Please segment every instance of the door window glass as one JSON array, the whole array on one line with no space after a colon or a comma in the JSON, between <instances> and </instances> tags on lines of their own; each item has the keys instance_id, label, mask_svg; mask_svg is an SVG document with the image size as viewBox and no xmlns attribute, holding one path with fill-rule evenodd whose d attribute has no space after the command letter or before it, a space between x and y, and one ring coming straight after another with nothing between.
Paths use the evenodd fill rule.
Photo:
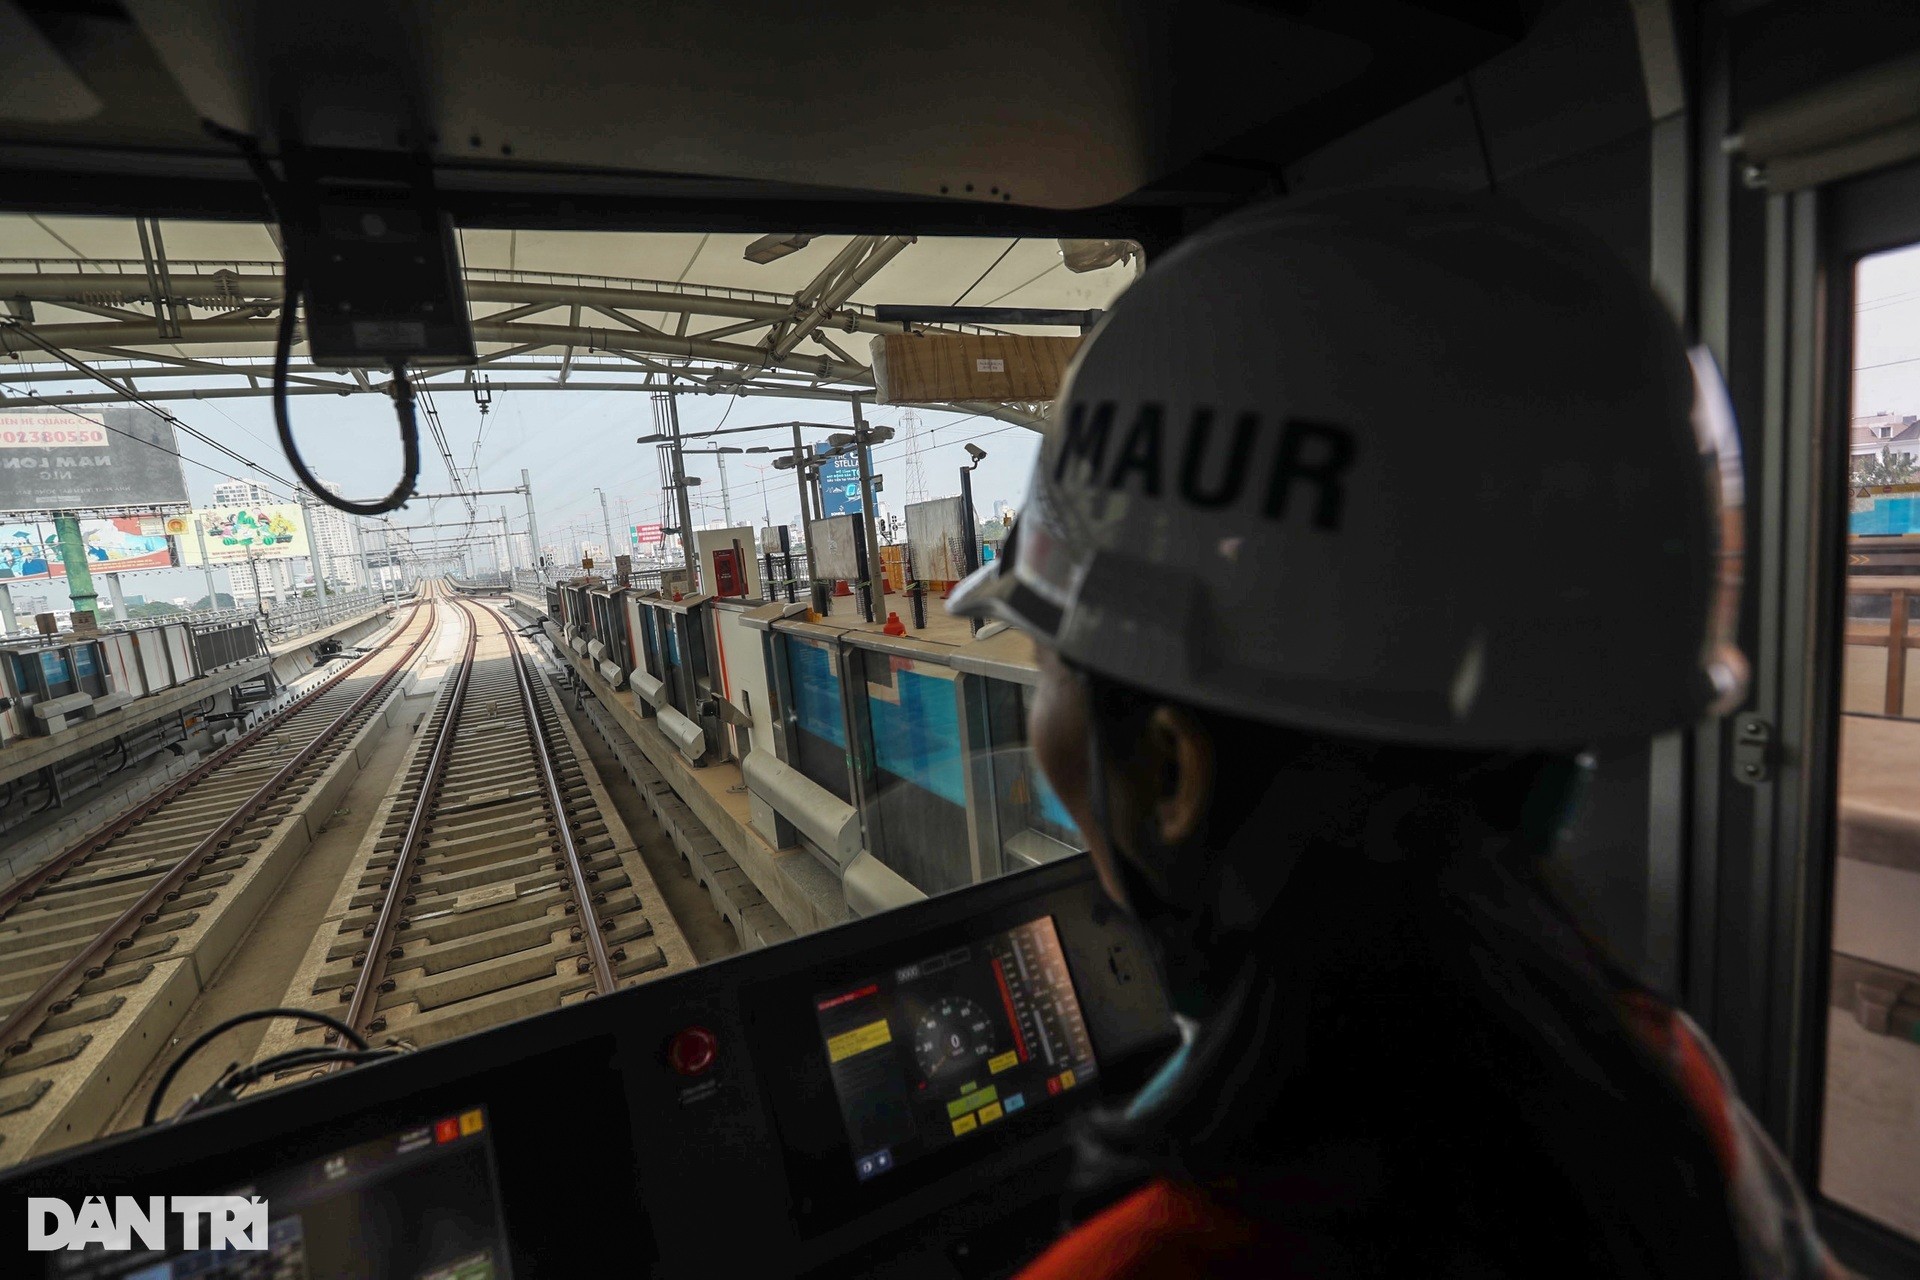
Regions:
<instances>
[{"instance_id":1,"label":"door window glass","mask_svg":"<svg viewBox=\"0 0 1920 1280\"><path fill-rule=\"evenodd\" d=\"M1850 449L1849 512L1831 969L1820 1188L1827 1196L1898 1231L1920 1238L1920 695L1913 657L1920 604L1920 328L1920 245L1867 258L1857 268Z\"/></svg>"}]
</instances>

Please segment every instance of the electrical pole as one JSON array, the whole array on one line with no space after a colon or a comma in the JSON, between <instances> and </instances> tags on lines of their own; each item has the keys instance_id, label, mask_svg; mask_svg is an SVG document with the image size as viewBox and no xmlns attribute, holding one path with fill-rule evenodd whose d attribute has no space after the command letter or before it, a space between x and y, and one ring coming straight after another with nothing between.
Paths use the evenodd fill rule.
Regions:
<instances>
[{"instance_id":1,"label":"electrical pole","mask_svg":"<svg viewBox=\"0 0 1920 1280\"><path fill-rule=\"evenodd\" d=\"M723 517L724 524L729 528L733 527L734 521L731 513L730 500L724 453L716 453L717 458L722 499Z\"/></svg>"},{"instance_id":2,"label":"electrical pole","mask_svg":"<svg viewBox=\"0 0 1920 1280\"><path fill-rule=\"evenodd\" d=\"M208 602L207 608L210 612L219 610L213 568L208 554L205 536L204 519L197 512L191 515L193 522L207 590Z\"/></svg>"},{"instance_id":3,"label":"electrical pole","mask_svg":"<svg viewBox=\"0 0 1920 1280\"><path fill-rule=\"evenodd\" d=\"M854 427L854 442L862 504L862 516L868 553L867 573L869 581L866 585L867 622L877 621L884 612L884 579L876 519L876 504L868 445L869 427L861 413L859 395L850 396Z\"/></svg>"},{"instance_id":4,"label":"electrical pole","mask_svg":"<svg viewBox=\"0 0 1920 1280\"><path fill-rule=\"evenodd\" d=\"M522 488L525 496L529 528L529 538L532 549L533 565L538 579L544 582L544 572L541 568L541 550L533 499L531 493L529 470L523 468L521 472L522 478Z\"/></svg>"},{"instance_id":5,"label":"electrical pole","mask_svg":"<svg viewBox=\"0 0 1920 1280\"><path fill-rule=\"evenodd\" d=\"M314 571L317 594L324 614L328 594L326 584L326 570L319 544L319 532L310 516L310 496L306 488L297 489L301 518L309 545L309 562Z\"/></svg>"},{"instance_id":6,"label":"electrical pole","mask_svg":"<svg viewBox=\"0 0 1920 1280\"><path fill-rule=\"evenodd\" d=\"M256 599L256 611L263 617L267 616L268 610L266 609L259 576L258 562L250 542L246 548L246 552L254 594Z\"/></svg>"},{"instance_id":7,"label":"electrical pole","mask_svg":"<svg viewBox=\"0 0 1920 1280\"><path fill-rule=\"evenodd\" d=\"M693 538L692 521L685 470L681 427L677 411L677 394L670 388L665 394L670 429L674 482L677 491L683 549L683 556L689 591L697 590L700 584Z\"/></svg>"},{"instance_id":8,"label":"electrical pole","mask_svg":"<svg viewBox=\"0 0 1920 1280\"><path fill-rule=\"evenodd\" d=\"M53 522L73 614L95 612L97 598L83 540L78 516L74 513L56 513Z\"/></svg>"},{"instance_id":9,"label":"electrical pole","mask_svg":"<svg viewBox=\"0 0 1920 1280\"><path fill-rule=\"evenodd\" d=\"M801 501L800 513L803 537L807 527L815 518L814 508L809 497L810 483L806 467L807 455L803 442L800 426L796 423L792 426L793 442L793 463Z\"/></svg>"},{"instance_id":10,"label":"electrical pole","mask_svg":"<svg viewBox=\"0 0 1920 1280\"><path fill-rule=\"evenodd\" d=\"M615 553L611 522L605 490L597 486L594 491L599 494L603 517L603 526L606 537L605 558L610 564Z\"/></svg>"}]
</instances>

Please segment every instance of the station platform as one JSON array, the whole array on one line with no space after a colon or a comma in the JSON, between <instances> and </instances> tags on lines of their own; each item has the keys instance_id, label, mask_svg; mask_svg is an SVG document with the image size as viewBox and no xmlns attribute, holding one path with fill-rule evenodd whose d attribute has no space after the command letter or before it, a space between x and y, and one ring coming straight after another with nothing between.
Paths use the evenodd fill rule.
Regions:
<instances>
[{"instance_id":1,"label":"station platform","mask_svg":"<svg viewBox=\"0 0 1920 1280\"><path fill-rule=\"evenodd\" d=\"M39 770L111 744L115 738L189 710L211 697L271 673L279 684L291 683L315 668L310 651L324 641L337 638L348 644L384 621L391 609L378 609L330 623L324 627L270 644L265 655L237 662L202 675L175 687L138 699L49 735L20 737L0 749L0 785L31 775Z\"/></svg>"}]
</instances>

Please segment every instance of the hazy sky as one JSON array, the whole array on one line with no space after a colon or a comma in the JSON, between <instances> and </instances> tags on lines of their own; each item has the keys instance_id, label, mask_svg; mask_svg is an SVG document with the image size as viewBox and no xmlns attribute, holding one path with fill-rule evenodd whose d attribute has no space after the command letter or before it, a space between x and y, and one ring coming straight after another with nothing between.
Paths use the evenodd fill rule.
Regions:
<instances>
[{"instance_id":1,"label":"hazy sky","mask_svg":"<svg viewBox=\"0 0 1920 1280\"><path fill-rule=\"evenodd\" d=\"M1920 245L1883 253L1861 261L1856 279L1856 322L1854 408L1855 414L1889 413L1920 416Z\"/></svg>"},{"instance_id":2,"label":"hazy sky","mask_svg":"<svg viewBox=\"0 0 1920 1280\"><path fill-rule=\"evenodd\" d=\"M604 488L618 541L624 509L632 524L663 521L655 447L634 440L653 431L651 396L645 393L565 390L496 392L485 420L469 391L448 389L433 396L457 462L465 468L478 447L478 488L512 488L522 467L529 469L543 544L560 545L568 533L604 543L598 485ZM398 477L401 455L391 402L379 395L293 397L288 404L309 467L357 500L383 495ZM955 495L966 442L973 441L989 453L974 476L976 506L985 517L997 498L1019 505L1040 440L1037 433L993 419L921 411L922 461L928 497ZM292 478L278 444L267 397L160 401L174 415L280 477ZM681 428L689 437L723 423L730 429L765 422L818 421L844 431L851 423L850 404L835 401L687 395L680 398ZM733 516L739 524L798 523L799 498L792 472L773 470L770 455L728 455L725 462ZM225 473L275 483L182 435L187 484L196 504L207 504ZM157 599L204 594L204 579L198 569L124 574L127 592ZM904 430L874 450L876 470L886 478L881 501L898 514L907 502ZM722 518L718 458L690 455L687 472L704 480L693 492L695 524ZM448 492L452 485L423 419L421 492ZM414 502L394 518L407 526L454 518L465 510L458 501ZM692 448L791 444L790 430L693 442ZM524 502L516 494L484 498L492 518L504 504L514 532L525 531ZM867 405L868 421L901 427L902 409ZM59 608L62 593L58 583L21 585L20 593L45 591ZM34 387L43 396L82 390L81 384L44 383ZM234 385L228 378L203 385Z\"/></svg>"}]
</instances>

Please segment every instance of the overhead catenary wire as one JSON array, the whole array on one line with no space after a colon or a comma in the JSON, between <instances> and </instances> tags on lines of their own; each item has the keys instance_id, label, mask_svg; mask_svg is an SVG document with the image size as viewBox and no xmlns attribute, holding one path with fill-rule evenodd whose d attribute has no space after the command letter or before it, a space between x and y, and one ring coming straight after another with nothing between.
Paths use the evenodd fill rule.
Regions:
<instances>
[{"instance_id":1,"label":"overhead catenary wire","mask_svg":"<svg viewBox=\"0 0 1920 1280\"><path fill-rule=\"evenodd\" d=\"M188 456L176 449L170 449L155 441L148 440L102 422L97 423L91 418L67 406L47 402L30 391L21 393L26 399L37 401L50 409L60 410L129 440L175 457L183 463L199 467L223 479L244 483L257 483ZM285 502L292 500L272 490L265 490L270 495Z\"/></svg>"},{"instance_id":2,"label":"overhead catenary wire","mask_svg":"<svg viewBox=\"0 0 1920 1280\"><path fill-rule=\"evenodd\" d=\"M78 372L107 386L125 401L153 413L174 428L230 459L289 489L296 487L292 482L201 431L122 384L70 356L44 339L31 328L16 321L0 321L0 326L19 333L31 343L73 367ZM51 403L32 390L21 393L26 398L61 410L91 423L92 419L67 406ZM141 440L145 444L171 453L185 461L195 461L174 450L168 450L154 442ZM131 439L141 438L108 426L107 429Z\"/></svg>"}]
</instances>

